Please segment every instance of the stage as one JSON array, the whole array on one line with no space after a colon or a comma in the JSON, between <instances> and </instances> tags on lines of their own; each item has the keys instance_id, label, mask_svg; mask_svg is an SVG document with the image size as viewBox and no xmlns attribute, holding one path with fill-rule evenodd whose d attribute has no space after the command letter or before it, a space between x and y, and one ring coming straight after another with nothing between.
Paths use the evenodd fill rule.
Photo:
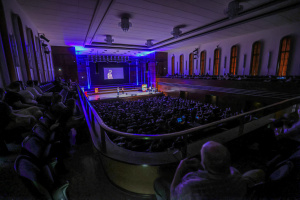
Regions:
<instances>
[{"instance_id":1,"label":"stage","mask_svg":"<svg viewBox=\"0 0 300 200\"><path fill-rule=\"evenodd\" d=\"M139 96L143 96L157 94L163 94L160 92L151 92L147 91L147 92L138 91L134 90L136 91L126 91L123 95L121 91L119 94L119 96L118 98L117 92L104 93L90 94L89 94L88 98L90 101L101 100L109 99L122 98L126 98Z\"/></svg>"}]
</instances>

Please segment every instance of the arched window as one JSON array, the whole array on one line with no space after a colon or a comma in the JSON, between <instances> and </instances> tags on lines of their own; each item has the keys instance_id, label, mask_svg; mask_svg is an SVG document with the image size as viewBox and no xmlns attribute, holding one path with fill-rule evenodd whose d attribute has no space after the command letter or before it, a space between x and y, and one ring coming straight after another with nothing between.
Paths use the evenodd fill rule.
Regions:
<instances>
[{"instance_id":1,"label":"arched window","mask_svg":"<svg viewBox=\"0 0 300 200\"><path fill-rule=\"evenodd\" d=\"M277 69L277 76L286 76L286 74L289 63L291 44L291 37L289 36L285 36L287 37L282 38L280 45L280 49L279 53Z\"/></svg>"},{"instance_id":2,"label":"arched window","mask_svg":"<svg viewBox=\"0 0 300 200\"><path fill-rule=\"evenodd\" d=\"M229 73L232 75L236 75L237 59L237 54L238 48L235 44L233 47L232 45L231 52L230 65L230 69Z\"/></svg>"},{"instance_id":3,"label":"arched window","mask_svg":"<svg viewBox=\"0 0 300 200\"><path fill-rule=\"evenodd\" d=\"M36 50L35 45L34 38L33 34L32 29L28 28L26 28L27 33L28 45L28 49L29 55L28 59L32 66L34 70L34 76L31 77L35 77L33 78L38 79L39 82L43 82L40 79L40 72L37 60Z\"/></svg>"},{"instance_id":4,"label":"arched window","mask_svg":"<svg viewBox=\"0 0 300 200\"><path fill-rule=\"evenodd\" d=\"M16 45L19 59L20 63L20 67L16 65L16 71L20 70L20 77L22 73L22 79L23 81L32 80L33 77L31 77L32 73L30 72L30 68L28 58L26 46L25 41L23 26L21 18L17 15L12 13L12 16L13 28L16 40Z\"/></svg>"},{"instance_id":5,"label":"arched window","mask_svg":"<svg viewBox=\"0 0 300 200\"><path fill-rule=\"evenodd\" d=\"M181 75L184 74L184 56L182 55L180 55L180 73Z\"/></svg>"},{"instance_id":6,"label":"arched window","mask_svg":"<svg viewBox=\"0 0 300 200\"><path fill-rule=\"evenodd\" d=\"M205 75L205 70L206 64L205 66L206 58L206 51L202 51L200 57L200 66L201 72L200 73L201 75Z\"/></svg>"},{"instance_id":7,"label":"arched window","mask_svg":"<svg viewBox=\"0 0 300 200\"><path fill-rule=\"evenodd\" d=\"M258 41L256 42L252 45L252 55L251 60L250 75L255 76L259 75L258 74L258 73L260 66L260 60L261 46L261 42Z\"/></svg>"},{"instance_id":8,"label":"arched window","mask_svg":"<svg viewBox=\"0 0 300 200\"><path fill-rule=\"evenodd\" d=\"M220 49L216 48L218 49L215 49L214 54L214 64L213 75L219 75L220 60Z\"/></svg>"},{"instance_id":9,"label":"arched window","mask_svg":"<svg viewBox=\"0 0 300 200\"><path fill-rule=\"evenodd\" d=\"M193 75L193 71L195 71L193 69L194 65L193 60L194 62L193 58L194 54L192 53L190 53L189 56L189 75Z\"/></svg>"},{"instance_id":10,"label":"arched window","mask_svg":"<svg viewBox=\"0 0 300 200\"><path fill-rule=\"evenodd\" d=\"M175 73L175 57L173 54L172 59L171 63L172 61L172 75L176 74Z\"/></svg>"}]
</instances>

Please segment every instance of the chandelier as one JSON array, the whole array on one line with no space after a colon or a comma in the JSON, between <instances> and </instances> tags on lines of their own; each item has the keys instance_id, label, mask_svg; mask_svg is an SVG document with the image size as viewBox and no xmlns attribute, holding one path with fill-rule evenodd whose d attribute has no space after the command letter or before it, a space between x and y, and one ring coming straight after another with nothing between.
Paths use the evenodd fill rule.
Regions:
<instances>
[{"instance_id":1,"label":"chandelier","mask_svg":"<svg viewBox=\"0 0 300 200\"><path fill-rule=\"evenodd\" d=\"M239 1L237 0L233 0L235 1L231 1L228 5L228 7L229 8L225 9L224 13L228 15L229 19L231 19L237 16L239 12L243 10L243 6L239 5Z\"/></svg>"},{"instance_id":2,"label":"chandelier","mask_svg":"<svg viewBox=\"0 0 300 200\"><path fill-rule=\"evenodd\" d=\"M119 24L120 28L121 27L124 32L127 32L132 25L131 21L130 23L129 21L129 17L122 16L124 17L121 18L121 22Z\"/></svg>"},{"instance_id":3,"label":"chandelier","mask_svg":"<svg viewBox=\"0 0 300 200\"><path fill-rule=\"evenodd\" d=\"M146 47L150 47L153 46L152 40L150 39L148 40L146 40L148 41L144 44L148 46Z\"/></svg>"},{"instance_id":4,"label":"chandelier","mask_svg":"<svg viewBox=\"0 0 300 200\"><path fill-rule=\"evenodd\" d=\"M103 40L106 41L108 45L112 45L112 42L115 40L111 38L113 37L110 35L106 35L106 39Z\"/></svg>"},{"instance_id":5,"label":"chandelier","mask_svg":"<svg viewBox=\"0 0 300 200\"><path fill-rule=\"evenodd\" d=\"M180 37L180 35L182 32L179 27L174 27L172 32L170 33L172 34L174 38L176 38Z\"/></svg>"}]
</instances>

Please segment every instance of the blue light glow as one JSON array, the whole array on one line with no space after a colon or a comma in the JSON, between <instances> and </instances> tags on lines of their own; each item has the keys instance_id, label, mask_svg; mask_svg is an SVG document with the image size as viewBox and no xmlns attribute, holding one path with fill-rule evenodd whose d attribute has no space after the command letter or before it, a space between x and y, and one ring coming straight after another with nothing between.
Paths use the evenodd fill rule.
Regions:
<instances>
[{"instance_id":1,"label":"blue light glow","mask_svg":"<svg viewBox=\"0 0 300 200\"><path fill-rule=\"evenodd\" d=\"M74 46L76 51L85 51L90 49L85 48L82 46Z\"/></svg>"},{"instance_id":2,"label":"blue light glow","mask_svg":"<svg viewBox=\"0 0 300 200\"><path fill-rule=\"evenodd\" d=\"M87 79L87 85L88 83L87 87L88 85L88 90L90 90L91 86L91 82L90 71L90 67L86 67Z\"/></svg>"},{"instance_id":3,"label":"blue light glow","mask_svg":"<svg viewBox=\"0 0 300 200\"><path fill-rule=\"evenodd\" d=\"M135 55L138 57L140 57L148 55L155 52L156 51L148 51L150 52L145 52L137 54Z\"/></svg>"},{"instance_id":4,"label":"blue light glow","mask_svg":"<svg viewBox=\"0 0 300 200\"><path fill-rule=\"evenodd\" d=\"M136 84L138 85L139 84L138 79L138 66L136 66Z\"/></svg>"}]
</instances>

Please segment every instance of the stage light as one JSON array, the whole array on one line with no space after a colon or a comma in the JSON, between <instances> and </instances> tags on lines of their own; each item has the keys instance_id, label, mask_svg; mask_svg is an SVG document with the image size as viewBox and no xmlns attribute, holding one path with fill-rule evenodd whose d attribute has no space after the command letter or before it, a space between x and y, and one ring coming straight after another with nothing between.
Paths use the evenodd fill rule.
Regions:
<instances>
[{"instance_id":1,"label":"stage light","mask_svg":"<svg viewBox=\"0 0 300 200\"><path fill-rule=\"evenodd\" d=\"M98 93L98 88L95 88L95 93Z\"/></svg>"},{"instance_id":2,"label":"stage light","mask_svg":"<svg viewBox=\"0 0 300 200\"><path fill-rule=\"evenodd\" d=\"M87 98L88 96L87 91L84 92L84 93L86 96Z\"/></svg>"}]
</instances>

